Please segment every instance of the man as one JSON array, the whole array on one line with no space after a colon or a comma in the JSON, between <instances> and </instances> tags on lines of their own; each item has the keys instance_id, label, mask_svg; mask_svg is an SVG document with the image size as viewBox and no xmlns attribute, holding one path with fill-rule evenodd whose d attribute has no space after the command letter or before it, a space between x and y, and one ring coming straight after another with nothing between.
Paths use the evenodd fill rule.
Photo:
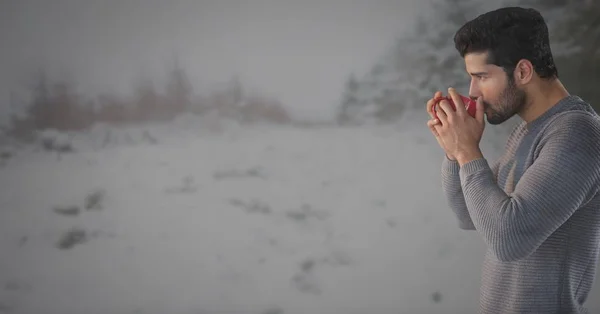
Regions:
<instances>
[{"instance_id":1,"label":"man","mask_svg":"<svg viewBox=\"0 0 600 314\"><path fill-rule=\"evenodd\" d=\"M457 216L460 228L476 231L488 247L482 269L480 313L588 313L584 305L594 282L600 243L600 119L590 105L577 96L569 94L558 78L549 43L548 29L541 15L533 9L510 7L488 12L467 23L457 31L453 40L471 78L469 96L478 101L475 119L468 114L455 90L449 88L449 94L457 105L455 112L445 100L437 106L438 119L433 119L433 99L443 94L438 91L426 105L431 118L427 125L445 152L442 165L443 190L450 206ZM517 114L523 120L512 132L507 142L505 154L493 164L489 164L478 147L485 127L484 114L490 124L500 124Z\"/></svg>"}]
</instances>

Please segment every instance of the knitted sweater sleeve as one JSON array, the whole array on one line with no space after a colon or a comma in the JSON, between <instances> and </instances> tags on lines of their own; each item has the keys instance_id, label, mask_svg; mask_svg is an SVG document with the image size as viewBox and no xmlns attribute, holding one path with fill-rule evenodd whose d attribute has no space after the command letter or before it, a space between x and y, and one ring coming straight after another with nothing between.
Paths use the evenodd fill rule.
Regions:
<instances>
[{"instance_id":1,"label":"knitted sweater sleeve","mask_svg":"<svg viewBox=\"0 0 600 314\"><path fill-rule=\"evenodd\" d=\"M442 163L442 189L449 206L456 216L458 221L459 228L466 230L475 230L475 227L468 211L461 185L460 175L459 177L460 168L458 162L448 159L445 154ZM492 167L492 172L496 175L498 170L499 162L496 162Z\"/></svg>"},{"instance_id":2,"label":"knitted sweater sleeve","mask_svg":"<svg viewBox=\"0 0 600 314\"><path fill-rule=\"evenodd\" d=\"M485 158L474 160L462 166L459 174L466 206L474 227L482 235L485 242L498 259L502 261L512 261L524 258L531 254L579 208L592 198L600 190L600 127L597 120L587 113L571 113L562 115L553 120L543 134L541 140L537 146L535 159L531 166L525 171L515 187L514 192L508 195L496 184L493 173Z\"/></svg>"}]
</instances>

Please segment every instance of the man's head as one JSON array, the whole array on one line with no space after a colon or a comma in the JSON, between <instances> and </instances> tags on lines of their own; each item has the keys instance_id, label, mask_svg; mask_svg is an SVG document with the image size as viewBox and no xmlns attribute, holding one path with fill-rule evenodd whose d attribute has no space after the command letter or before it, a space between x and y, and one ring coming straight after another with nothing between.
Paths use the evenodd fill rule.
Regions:
<instances>
[{"instance_id":1,"label":"man's head","mask_svg":"<svg viewBox=\"0 0 600 314\"><path fill-rule=\"evenodd\" d=\"M481 15L462 26L456 33L454 39L456 48L465 61L467 72L471 75L470 96L476 98L480 96L483 98L488 122L492 124L500 124L523 110L527 103L532 84L538 84L543 81L558 78L558 74L550 49L548 29L543 18L537 10L515 7L508 7L495 10Z\"/></svg>"}]
</instances>

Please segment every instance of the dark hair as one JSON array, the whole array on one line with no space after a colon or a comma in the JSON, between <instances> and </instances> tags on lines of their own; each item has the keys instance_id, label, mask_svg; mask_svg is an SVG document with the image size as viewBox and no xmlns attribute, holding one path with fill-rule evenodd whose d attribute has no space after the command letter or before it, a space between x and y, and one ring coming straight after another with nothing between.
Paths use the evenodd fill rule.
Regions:
<instances>
[{"instance_id":1,"label":"dark hair","mask_svg":"<svg viewBox=\"0 0 600 314\"><path fill-rule=\"evenodd\" d=\"M552 56L549 40L549 31L544 19L538 11L530 8L512 7L505 7L485 13L466 23L457 31L454 37L455 47L463 58L469 52L488 52L488 63L496 65L503 68L510 78L518 62L522 59L526 59L530 61L538 75L543 78L558 78L558 72Z\"/></svg>"}]
</instances>

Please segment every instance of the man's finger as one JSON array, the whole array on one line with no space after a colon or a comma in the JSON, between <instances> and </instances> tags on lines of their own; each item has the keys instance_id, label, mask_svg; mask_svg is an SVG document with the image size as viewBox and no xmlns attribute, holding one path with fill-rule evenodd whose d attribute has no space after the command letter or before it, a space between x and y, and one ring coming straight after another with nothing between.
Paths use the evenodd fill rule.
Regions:
<instances>
[{"instance_id":1,"label":"man's finger","mask_svg":"<svg viewBox=\"0 0 600 314\"><path fill-rule=\"evenodd\" d=\"M481 96L477 98L476 105L476 120L480 123L485 123L484 118L485 110L483 100L483 99Z\"/></svg>"},{"instance_id":2,"label":"man's finger","mask_svg":"<svg viewBox=\"0 0 600 314\"><path fill-rule=\"evenodd\" d=\"M440 123L441 122L437 119L430 119L432 120L428 120L427 124L429 128L432 128L432 130L434 126Z\"/></svg>"},{"instance_id":3,"label":"man's finger","mask_svg":"<svg viewBox=\"0 0 600 314\"><path fill-rule=\"evenodd\" d=\"M454 115L454 111L450 105L447 100L441 100L437 107L437 114L440 121L442 125L447 125L448 121L452 120L452 116Z\"/></svg>"},{"instance_id":4,"label":"man's finger","mask_svg":"<svg viewBox=\"0 0 600 314\"><path fill-rule=\"evenodd\" d=\"M427 125L428 127L436 138L440 136L439 135L436 129L435 130L435 125L438 125L439 123L440 122L436 119L430 119L432 120L428 120Z\"/></svg>"},{"instance_id":5,"label":"man's finger","mask_svg":"<svg viewBox=\"0 0 600 314\"><path fill-rule=\"evenodd\" d=\"M457 116L465 116L467 113L465 106L461 98L454 88L450 87L448 90L449 94L452 99L454 103L456 108L456 112Z\"/></svg>"},{"instance_id":6,"label":"man's finger","mask_svg":"<svg viewBox=\"0 0 600 314\"><path fill-rule=\"evenodd\" d=\"M440 91L436 91L438 92L435 92L433 98L430 99L427 103L427 111L432 119L433 117L434 119L433 107L437 98L442 97L442 93Z\"/></svg>"},{"instance_id":7,"label":"man's finger","mask_svg":"<svg viewBox=\"0 0 600 314\"><path fill-rule=\"evenodd\" d=\"M434 102L434 98L432 98L428 100L426 105L427 111L428 115L429 113L430 118L434 118L433 108Z\"/></svg>"},{"instance_id":8,"label":"man's finger","mask_svg":"<svg viewBox=\"0 0 600 314\"><path fill-rule=\"evenodd\" d=\"M443 132L442 126L441 124L437 124L433 126L434 130L435 131L432 131L436 133L438 138L440 137L441 132Z\"/></svg>"}]
</instances>

